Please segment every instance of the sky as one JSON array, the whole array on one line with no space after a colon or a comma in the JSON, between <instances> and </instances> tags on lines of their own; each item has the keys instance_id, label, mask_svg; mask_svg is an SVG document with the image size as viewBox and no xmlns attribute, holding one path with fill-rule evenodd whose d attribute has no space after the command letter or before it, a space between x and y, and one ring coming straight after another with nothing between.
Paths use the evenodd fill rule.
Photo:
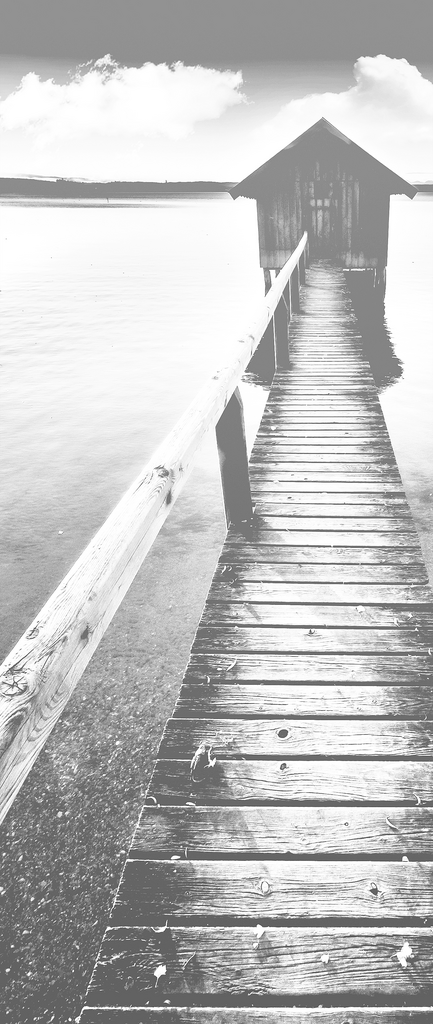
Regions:
<instances>
[{"instance_id":1,"label":"sky","mask_svg":"<svg viewBox=\"0 0 433 1024\"><path fill-rule=\"evenodd\" d=\"M433 5L430 0L331 0L202 0L34 0L3 0L2 57L0 63L0 174L7 176L30 174L98 179L182 180L195 179L237 181L323 116L385 163L410 180L433 180Z\"/></svg>"}]
</instances>

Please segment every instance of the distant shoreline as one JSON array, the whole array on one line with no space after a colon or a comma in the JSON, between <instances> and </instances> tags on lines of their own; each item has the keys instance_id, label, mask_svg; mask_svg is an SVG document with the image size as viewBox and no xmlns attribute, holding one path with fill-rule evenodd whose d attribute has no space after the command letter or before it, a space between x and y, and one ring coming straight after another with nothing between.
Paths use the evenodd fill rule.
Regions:
<instances>
[{"instance_id":1,"label":"distant shoreline","mask_svg":"<svg viewBox=\"0 0 433 1024\"><path fill-rule=\"evenodd\" d=\"M86 182L62 179L10 178L0 177L0 196L64 199L73 198L102 199L136 199L170 193L223 192L227 192L235 183L215 181L145 182L135 181Z\"/></svg>"}]
</instances>

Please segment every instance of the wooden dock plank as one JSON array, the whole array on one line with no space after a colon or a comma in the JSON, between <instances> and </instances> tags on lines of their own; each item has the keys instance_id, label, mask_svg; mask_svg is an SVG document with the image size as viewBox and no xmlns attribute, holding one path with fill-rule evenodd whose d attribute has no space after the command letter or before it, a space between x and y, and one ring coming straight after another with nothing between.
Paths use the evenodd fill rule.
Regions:
<instances>
[{"instance_id":1,"label":"wooden dock plank","mask_svg":"<svg viewBox=\"0 0 433 1024\"><path fill-rule=\"evenodd\" d=\"M215 860L147 861L136 859L127 862L114 906L111 925L147 925L155 918L163 924L166 919L173 925L178 918L215 918L275 920L286 923L290 921L355 918L376 921L401 920L409 924L433 915L433 867L432 863L311 861L258 861Z\"/></svg>"},{"instance_id":2,"label":"wooden dock plank","mask_svg":"<svg viewBox=\"0 0 433 1024\"><path fill-rule=\"evenodd\" d=\"M232 582L226 582L224 576L213 581L209 594L209 603L220 602L280 603L297 605L306 604L313 606L322 605L348 605L363 606L358 614L363 613L365 608L379 605L394 608L402 606L415 605L432 610L429 587L415 584L405 585L396 585L372 582L344 583L322 582L306 583L290 581L289 573L287 581L276 579L274 566L263 566L266 571L262 574L256 571L256 580L248 578L248 568L235 566ZM408 608L407 615L413 610Z\"/></svg>"},{"instance_id":3,"label":"wooden dock plank","mask_svg":"<svg viewBox=\"0 0 433 1024\"><path fill-rule=\"evenodd\" d=\"M285 719L244 719L214 718L196 719L172 718L167 721L159 751L160 758L191 759L203 739L212 746L212 750L217 759L240 758L338 758L432 758L433 746L433 722L362 719L332 719L291 719L288 714Z\"/></svg>"},{"instance_id":4,"label":"wooden dock plank","mask_svg":"<svg viewBox=\"0 0 433 1024\"><path fill-rule=\"evenodd\" d=\"M374 1007L362 1008L354 1006L336 1009L322 1007L318 1009L306 1008L291 1008L282 1006L261 1008L256 1006L253 1012L251 1007L211 1007L175 1006L127 1008L121 1007L85 1007L80 1018L81 1024L250 1024L251 1020L265 1024L430 1024L433 1012L433 1005L426 1007Z\"/></svg>"},{"instance_id":5,"label":"wooden dock plank","mask_svg":"<svg viewBox=\"0 0 433 1024\"><path fill-rule=\"evenodd\" d=\"M413 532L407 532L380 530L350 530L326 529L308 530L305 526L301 529L293 528L291 524L285 527L282 521L285 517L263 517L262 522L251 529L249 536L256 544L292 546L317 546L326 547L335 545L340 548L349 547L367 547L392 548L421 551L417 534ZM239 539L242 543L245 538L245 533L231 526L227 539L229 544L234 543Z\"/></svg>"},{"instance_id":6,"label":"wooden dock plank","mask_svg":"<svg viewBox=\"0 0 433 1024\"><path fill-rule=\"evenodd\" d=\"M431 979L433 971L433 935L431 929L382 927L378 928L277 928L269 926L258 939L255 927L176 927L169 928L165 939L149 928L108 928L88 992L88 1003L113 999L120 1005L137 1005L144 995L155 993L155 971L161 964L167 967L158 987L164 998L194 993L213 996L266 997L275 995L288 997L305 996L333 996L336 990L344 996L383 997L384 993L399 998L431 996ZM411 962L408 969L403 968L397 956L405 942L411 946ZM125 978L131 979L125 988Z\"/></svg>"},{"instance_id":7,"label":"wooden dock plank","mask_svg":"<svg viewBox=\"0 0 433 1024\"><path fill-rule=\"evenodd\" d=\"M328 858L399 859L408 854L415 858L431 859L433 852L433 808L418 805L407 808L384 804L379 807L352 807L310 806L306 808L293 805L287 808L280 806L276 815L275 807L231 806L224 807L198 806L192 802L187 806L144 806L132 843L130 857L155 858L176 856L181 859L190 858L235 856L254 860L258 858L307 858L308 866L313 858Z\"/></svg>"},{"instance_id":8,"label":"wooden dock plank","mask_svg":"<svg viewBox=\"0 0 433 1024\"><path fill-rule=\"evenodd\" d=\"M232 653L214 652L199 652L194 646L184 678L188 681L225 678L229 680L269 682L301 682L307 685L313 683L424 683L431 685L433 681L433 660L427 649L424 653L407 655L393 653L385 655L366 654L365 650L355 655L328 653L320 654L261 654L239 651L234 659Z\"/></svg>"},{"instance_id":9,"label":"wooden dock plank","mask_svg":"<svg viewBox=\"0 0 433 1024\"><path fill-rule=\"evenodd\" d=\"M245 650L251 653L303 653L318 654L327 652L332 654L345 653L355 654L378 653L411 654L432 652L433 647L433 631L429 629L418 630L405 626L395 631L382 627L365 627L361 629L331 627L323 628L304 628L290 627L276 628L263 626L259 628L243 625L226 625L200 626L197 631L195 650L210 653L220 653L229 652L235 655Z\"/></svg>"},{"instance_id":10,"label":"wooden dock plank","mask_svg":"<svg viewBox=\"0 0 433 1024\"><path fill-rule=\"evenodd\" d=\"M191 781L190 760L157 760L149 789L149 798L157 803L179 803L189 801L204 804L286 804L307 803L331 805L361 803L381 804L404 803L414 804L417 797L422 803L433 804L433 764L429 761L410 761L406 758L400 761L380 760L317 760L291 761L286 758L279 760L217 760L215 768L204 774L203 778L195 783Z\"/></svg>"},{"instance_id":11,"label":"wooden dock plank","mask_svg":"<svg viewBox=\"0 0 433 1024\"><path fill-rule=\"evenodd\" d=\"M341 565L379 565L387 567L410 566L414 572L416 566L420 566L421 574L425 574L425 568L422 560L421 549L417 547L404 549L396 548L392 550L386 547L346 546L322 545L312 546L283 544L279 546L270 544L256 544L253 539L249 544L245 544L246 536L237 535L224 544L222 555L224 562L231 564L237 561L272 562L294 563L299 566L307 566L312 564L337 566Z\"/></svg>"},{"instance_id":12,"label":"wooden dock plank","mask_svg":"<svg viewBox=\"0 0 433 1024\"><path fill-rule=\"evenodd\" d=\"M276 372L249 464L254 516L239 527L229 529L197 633L173 716L166 725L147 796L81 1019L84 1024L254 1024L337 1024L427 1024L433 1017L433 651L432 590L342 269L320 262L308 270L302 313L291 317L289 369ZM204 743L210 752L191 762Z\"/></svg>"},{"instance_id":13,"label":"wooden dock plank","mask_svg":"<svg viewBox=\"0 0 433 1024\"><path fill-rule=\"evenodd\" d=\"M433 693L430 685L418 686L397 685L377 686L342 685L308 686L290 683L276 685L231 683L224 681L205 683L184 683L174 709L174 716L183 718L238 717L245 719L252 717L309 717L378 718L397 718L428 721L433 720Z\"/></svg>"},{"instance_id":14,"label":"wooden dock plank","mask_svg":"<svg viewBox=\"0 0 433 1024\"><path fill-rule=\"evenodd\" d=\"M367 604L351 605L347 602L339 605L285 603L284 597L281 593L279 603L263 602L259 596L257 602L249 601L226 602L218 601L213 597L212 602L207 605L201 621L203 626L212 626L224 624L233 624L253 626L276 626L337 627L341 628L350 627L358 628L370 626L377 627L387 626L391 629L398 629L402 626L408 626L417 629L433 626L432 608L428 606L425 610L409 607L382 606L378 603L369 605L367 595Z\"/></svg>"}]
</instances>

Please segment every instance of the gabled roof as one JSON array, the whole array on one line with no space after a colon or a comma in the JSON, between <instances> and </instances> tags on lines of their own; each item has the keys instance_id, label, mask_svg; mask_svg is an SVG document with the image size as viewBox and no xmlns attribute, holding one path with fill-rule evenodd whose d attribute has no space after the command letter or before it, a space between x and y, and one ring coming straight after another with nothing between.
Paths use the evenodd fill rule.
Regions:
<instances>
[{"instance_id":1,"label":"gabled roof","mask_svg":"<svg viewBox=\"0 0 433 1024\"><path fill-rule=\"evenodd\" d=\"M405 194L412 199L417 192L417 188L395 173L351 140L323 117L239 183L229 191L233 199L242 196L256 198L268 169L279 162L283 153L295 149L315 134L328 134L335 137L350 147L352 155L356 158L360 158L371 163L371 170L380 173L383 181L385 175L390 193Z\"/></svg>"}]
</instances>

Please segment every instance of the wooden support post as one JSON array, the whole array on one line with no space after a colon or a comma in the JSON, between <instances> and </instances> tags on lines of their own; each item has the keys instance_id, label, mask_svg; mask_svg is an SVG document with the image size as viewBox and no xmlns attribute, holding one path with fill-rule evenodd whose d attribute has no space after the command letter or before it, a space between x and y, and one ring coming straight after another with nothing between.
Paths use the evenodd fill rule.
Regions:
<instances>
[{"instance_id":1,"label":"wooden support post","mask_svg":"<svg viewBox=\"0 0 433 1024\"><path fill-rule=\"evenodd\" d=\"M216 425L216 434L221 473L224 502L227 525L231 524L238 525L252 519L253 511L250 486L242 397L237 387Z\"/></svg>"},{"instance_id":2,"label":"wooden support post","mask_svg":"<svg viewBox=\"0 0 433 1024\"><path fill-rule=\"evenodd\" d=\"M288 337L289 309L283 292L283 296L280 301L275 310L274 317L274 334L275 356L275 365L277 369L287 369L289 365L289 358Z\"/></svg>"},{"instance_id":3,"label":"wooden support post","mask_svg":"<svg viewBox=\"0 0 433 1024\"><path fill-rule=\"evenodd\" d=\"M305 250L301 255L299 261L299 281L300 285L305 285L305 265L306 267L305 260Z\"/></svg>"},{"instance_id":4,"label":"wooden support post","mask_svg":"<svg viewBox=\"0 0 433 1024\"><path fill-rule=\"evenodd\" d=\"M309 244L308 239L307 239L303 252L304 260L304 264L305 268L308 268L310 262L309 255Z\"/></svg>"},{"instance_id":5,"label":"wooden support post","mask_svg":"<svg viewBox=\"0 0 433 1024\"><path fill-rule=\"evenodd\" d=\"M299 276L298 265L294 269L290 279L291 303L291 307L293 312L299 312L300 307L299 290Z\"/></svg>"},{"instance_id":6,"label":"wooden support post","mask_svg":"<svg viewBox=\"0 0 433 1024\"><path fill-rule=\"evenodd\" d=\"M265 295L267 294L270 289L272 285L272 283L271 274L269 269L265 268L263 271L264 276L265 288Z\"/></svg>"}]
</instances>

